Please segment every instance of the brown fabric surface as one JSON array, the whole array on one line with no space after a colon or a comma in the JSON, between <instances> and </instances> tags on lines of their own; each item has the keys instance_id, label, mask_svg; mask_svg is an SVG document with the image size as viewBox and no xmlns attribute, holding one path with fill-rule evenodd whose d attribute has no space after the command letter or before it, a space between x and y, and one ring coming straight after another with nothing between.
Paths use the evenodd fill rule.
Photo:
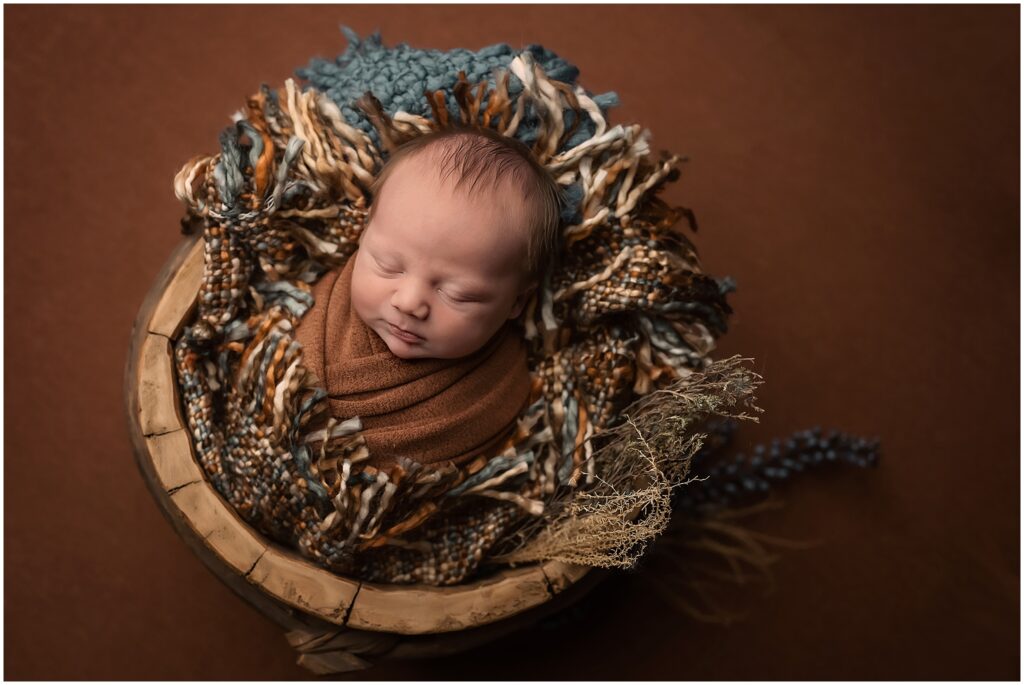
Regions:
<instances>
[{"instance_id":1,"label":"brown fabric surface","mask_svg":"<svg viewBox=\"0 0 1024 685\"><path fill-rule=\"evenodd\" d=\"M422 359L404 360L394 355L380 336L362 321L350 304L351 280L355 261L353 256L340 268L325 273L313 287L315 303L300 322L295 337L304 347L303 362L321 381L328 394L329 412L340 420L358 416L363 422L363 434L371 455L371 464L379 468L390 466L401 456L426 464L449 460L459 465L481 455L494 453L515 428L517 420L529 399L530 382L525 343L514 324L509 321L484 346L471 355L458 359Z\"/></svg>"},{"instance_id":2,"label":"brown fabric surface","mask_svg":"<svg viewBox=\"0 0 1024 685\"><path fill-rule=\"evenodd\" d=\"M386 5L132 6L7 5L5 17L4 338L4 677L11 680L312 680L277 627L216 579L171 529L137 471L126 427L123 378L133 316L176 244L182 208L172 194L172 177L193 154L217 152L217 136L260 83L279 85L314 54L330 59L345 48L338 24L422 48L481 48L496 42L544 44L579 67L584 88L621 95L611 123L640 121L652 130L651 146L692 157L664 200L693 208L701 225L694 237L708 273L735 276L734 315L717 356L749 354L764 377L761 423L741 427L737 449L816 423L881 438L884 454L878 471L810 473L784 491L785 509L752 517L756 529L790 539L821 541L816 547L781 551L772 594L743 592L744 619L726 628L693 621L656 593L651 577L675 572L677 565L653 555L639 572L619 576L586 601L592 612L566 629L529 631L462 654L380 666L347 679L422 680L607 680L1018 680L1020 676L1020 8L1016 6L639 5L405 6Z\"/></svg>"}]
</instances>

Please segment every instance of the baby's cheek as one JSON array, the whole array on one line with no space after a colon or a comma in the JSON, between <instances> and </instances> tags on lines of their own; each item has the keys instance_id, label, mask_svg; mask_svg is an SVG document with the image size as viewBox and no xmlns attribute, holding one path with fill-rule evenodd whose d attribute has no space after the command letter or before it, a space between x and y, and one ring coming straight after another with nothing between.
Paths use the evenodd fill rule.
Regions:
<instances>
[{"instance_id":1,"label":"baby's cheek","mask_svg":"<svg viewBox=\"0 0 1024 685\"><path fill-rule=\"evenodd\" d=\"M471 344L472 349L468 350L467 353L475 351L484 345L500 327L502 322L497 320L492 314L492 312L485 312L471 320L465 328L462 342Z\"/></svg>"},{"instance_id":2,"label":"baby's cheek","mask_svg":"<svg viewBox=\"0 0 1024 685\"><path fill-rule=\"evenodd\" d=\"M372 289L373 284L364 276L359 275L358 264L353 273L351 292L351 298L353 307L358 314L365 319L374 310L373 303L374 299Z\"/></svg>"}]
</instances>

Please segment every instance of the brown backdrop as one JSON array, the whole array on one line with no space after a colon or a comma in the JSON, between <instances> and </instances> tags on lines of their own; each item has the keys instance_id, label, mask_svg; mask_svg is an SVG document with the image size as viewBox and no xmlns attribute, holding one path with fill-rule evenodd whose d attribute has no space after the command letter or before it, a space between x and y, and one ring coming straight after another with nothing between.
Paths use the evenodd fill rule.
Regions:
<instances>
[{"instance_id":1,"label":"brown backdrop","mask_svg":"<svg viewBox=\"0 0 1024 685\"><path fill-rule=\"evenodd\" d=\"M612 123L639 121L653 132L652 145L692 157L667 199L694 208L701 226L696 238L708 272L737 279L732 326L717 355L751 355L764 376L762 424L744 424L739 448L818 423L881 438L885 457L879 470L809 476L785 492L786 508L751 521L762 531L825 543L810 550L784 552L774 594L748 596L746 621L728 628L698 623L670 608L644 577L658 565L611 580L591 598L586 619L562 628L524 634L457 658L376 668L368 678L1015 679L1019 678L1019 7L661 6L7 7L5 15L5 650L7 678L307 678L278 629L221 585L177 538L158 510L134 465L123 409L122 379L132 319L159 268L180 239L172 176L192 154L216 152L218 132L262 81L277 86L313 56L332 57L344 48L340 22L365 35L379 27L386 42L442 49L542 43L579 66L587 89L621 95Z\"/></svg>"}]
</instances>

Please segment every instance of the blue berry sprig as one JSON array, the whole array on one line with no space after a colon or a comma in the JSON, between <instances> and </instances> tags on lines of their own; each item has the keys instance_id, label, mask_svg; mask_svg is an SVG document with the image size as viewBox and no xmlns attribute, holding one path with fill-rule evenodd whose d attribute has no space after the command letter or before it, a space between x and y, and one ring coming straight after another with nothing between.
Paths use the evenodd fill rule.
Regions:
<instances>
[{"instance_id":1,"label":"blue berry sprig","mask_svg":"<svg viewBox=\"0 0 1024 685\"><path fill-rule=\"evenodd\" d=\"M730 458L717 458L732 441L737 427L736 419L710 420L702 430L708 434L707 440L691 461L690 478L699 478L676 490L676 506L678 510L698 515L717 509L734 506L765 496L779 484L808 469L831 463L843 463L863 468L876 466L879 458L879 440L853 436L834 429L825 434L819 426L794 432L786 440L774 439L767 445L758 443L750 456L740 453Z\"/></svg>"}]
</instances>

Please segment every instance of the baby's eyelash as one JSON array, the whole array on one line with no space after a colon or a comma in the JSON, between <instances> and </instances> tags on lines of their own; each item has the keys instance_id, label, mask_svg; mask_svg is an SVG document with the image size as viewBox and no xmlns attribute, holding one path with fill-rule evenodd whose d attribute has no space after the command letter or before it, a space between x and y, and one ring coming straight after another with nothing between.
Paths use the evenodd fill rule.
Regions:
<instances>
[{"instance_id":1,"label":"baby's eyelash","mask_svg":"<svg viewBox=\"0 0 1024 685\"><path fill-rule=\"evenodd\" d=\"M471 298L462 298L446 293L442 290L438 288L438 292L445 296L447 298L455 302L460 303L468 303L477 301Z\"/></svg>"},{"instance_id":2,"label":"baby's eyelash","mask_svg":"<svg viewBox=\"0 0 1024 685\"><path fill-rule=\"evenodd\" d=\"M376 267L381 271L390 274L397 274L402 273L400 270L388 267L383 265L378 262Z\"/></svg>"}]
</instances>

